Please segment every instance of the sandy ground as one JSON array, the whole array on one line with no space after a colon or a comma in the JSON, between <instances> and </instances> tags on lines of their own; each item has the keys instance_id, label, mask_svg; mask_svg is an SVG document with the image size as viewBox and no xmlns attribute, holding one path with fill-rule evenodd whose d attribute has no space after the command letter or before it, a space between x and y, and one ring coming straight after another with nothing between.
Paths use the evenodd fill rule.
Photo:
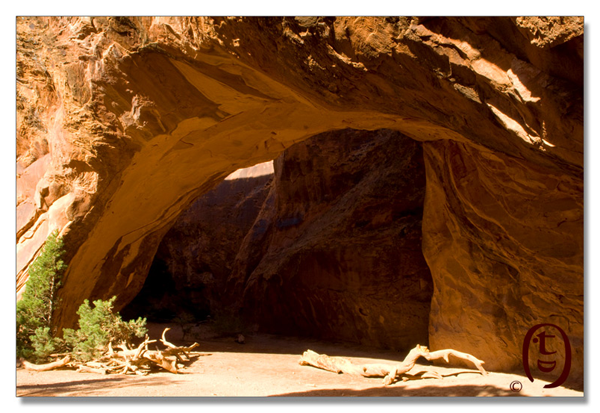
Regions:
<instances>
[{"instance_id":1,"label":"sandy ground","mask_svg":"<svg viewBox=\"0 0 600 413\"><path fill-rule=\"evenodd\" d=\"M410 373L426 369L434 370L446 377L442 379L428 379L401 381L389 386L384 386L381 379L373 379L333 373L298 364L299 356L307 349L331 355L348 357L355 363L390 362L401 361L405 356L396 352L369 349L341 343L263 335L246 336L246 344L237 344L232 336L224 336L205 331L195 331L193 336L199 344L199 356L177 375L166 372L153 373L147 376L101 375L90 373L78 373L72 370L60 370L45 372L33 372L17 367L17 381L16 396L21 397L232 397L240 396L251 397L278 396L305 397L325 396L329 397L370 396L387 397L422 396L505 396L509 397L536 396L582 397L584 393L562 387L551 389L542 388L547 382L536 380L532 383L524 376L514 374L492 373L484 377L474 370L423 365L417 365ZM174 344L191 344L181 340L181 330L175 329L166 336ZM163 326L153 325L150 334L151 338L159 337ZM511 382L520 382L512 387L522 387L520 391L511 391Z\"/></svg>"}]
</instances>

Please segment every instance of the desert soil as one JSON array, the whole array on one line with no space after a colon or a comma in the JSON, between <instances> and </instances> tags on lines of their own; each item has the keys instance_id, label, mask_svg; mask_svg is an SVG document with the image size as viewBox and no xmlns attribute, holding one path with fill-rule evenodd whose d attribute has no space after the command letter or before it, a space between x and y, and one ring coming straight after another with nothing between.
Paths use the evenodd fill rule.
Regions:
<instances>
[{"instance_id":1,"label":"desert soil","mask_svg":"<svg viewBox=\"0 0 600 413\"><path fill-rule=\"evenodd\" d=\"M334 373L298 364L299 356L307 349L330 355L350 358L354 363L393 362L401 361L405 355L397 352L371 349L346 344L260 334L246 336L245 344L235 343L235 336L216 333L209 328L200 326L187 335L194 340L182 340L181 328L175 328L167 334L167 339L177 345L187 345L194 341L200 343L198 356L177 375L166 372L159 372L144 376L120 375L101 375L90 373L78 373L73 370L58 370L46 372L33 372L17 367L17 397L230 397L243 396L247 397L282 396L301 397L398 396L544 396L583 397L583 392L564 388L544 389L545 381L536 380L532 383L523 375L490 372L485 378L475 370L424 365L417 365L409 374L428 369L438 371L445 378L400 381L390 386L384 386L381 380ZM150 325L150 338L159 338L165 325ZM517 381L522 385L521 391L511 391L510 384Z\"/></svg>"}]
</instances>

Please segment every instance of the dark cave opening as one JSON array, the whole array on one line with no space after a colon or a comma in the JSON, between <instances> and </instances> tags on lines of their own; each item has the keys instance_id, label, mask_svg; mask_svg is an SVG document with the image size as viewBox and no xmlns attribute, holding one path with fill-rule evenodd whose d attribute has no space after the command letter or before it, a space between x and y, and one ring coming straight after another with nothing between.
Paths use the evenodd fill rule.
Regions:
<instances>
[{"instance_id":1,"label":"dark cave opening","mask_svg":"<svg viewBox=\"0 0 600 413\"><path fill-rule=\"evenodd\" d=\"M161 241L143 287L135 298L120 311L125 320L144 316L149 322L162 323L197 323L210 319L221 302L226 280L230 272L245 234L254 223L272 182L272 161L236 171L212 190L198 198L177 220Z\"/></svg>"},{"instance_id":2,"label":"dark cave opening","mask_svg":"<svg viewBox=\"0 0 600 413\"><path fill-rule=\"evenodd\" d=\"M161 242L143 288L134 300L120 312L124 318L146 317L150 322L199 323L218 320L244 333L261 331L276 334L338 340L400 350L428 342L429 315L433 286L430 273L421 251L421 227L425 189L425 175L421 143L391 130L361 131L348 129L321 134L288 148L274 163L275 174L249 176L243 172L235 179L228 179L200 198L180 217Z\"/></svg>"},{"instance_id":3,"label":"dark cave opening","mask_svg":"<svg viewBox=\"0 0 600 413\"><path fill-rule=\"evenodd\" d=\"M202 321L207 319L210 315L210 307L206 301L194 299L194 296L201 295L205 286L199 282L188 294L183 294L181 289L165 261L159 257L155 257L143 287L136 297L120 312L125 320L135 319L140 316L146 318L149 322L160 323L165 323L177 321L185 322Z\"/></svg>"}]
</instances>

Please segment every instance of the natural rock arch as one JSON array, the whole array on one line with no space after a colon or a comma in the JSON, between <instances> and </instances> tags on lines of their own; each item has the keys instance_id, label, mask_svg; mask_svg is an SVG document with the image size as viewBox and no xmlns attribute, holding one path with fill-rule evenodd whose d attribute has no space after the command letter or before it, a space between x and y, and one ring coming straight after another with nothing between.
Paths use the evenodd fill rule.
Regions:
<instances>
[{"instance_id":1,"label":"natural rock arch","mask_svg":"<svg viewBox=\"0 0 600 413\"><path fill-rule=\"evenodd\" d=\"M236 169L274 158L288 146L324 131L348 128L371 130L385 128L399 131L423 143L427 175L423 249L435 283L430 326L430 347L455 347L488 360L488 369L511 369L520 365L520 341L530 326L550 319L563 326L574 347L574 371L582 371L583 341L583 184L583 23L579 18L162 18L94 18L18 18L17 99L18 108L17 161L17 287L24 287L28 266L50 231L59 227L66 238L69 266L60 295L64 303L57 315L61 326L73 324L80 299L118 295L122 306L139 291L159 241L173 220L190 202Z\"/></svg>"}]
</instances>

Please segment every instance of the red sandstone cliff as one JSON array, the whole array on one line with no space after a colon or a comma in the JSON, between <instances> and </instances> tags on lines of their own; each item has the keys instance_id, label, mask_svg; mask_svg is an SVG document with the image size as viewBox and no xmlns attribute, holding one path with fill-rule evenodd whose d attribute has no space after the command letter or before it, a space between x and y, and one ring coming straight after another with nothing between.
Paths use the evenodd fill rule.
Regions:
<instances>
[{"instance_id":1,"label":"red sandstone cliff","mask_svg":"<svg viewBox=\"0 0 600 413\"><path fill-rule=\"evenodd\" d=\"M80 301L119 294L121 307L140 291L159 242L182 210L236 169L275 158L287 147L323 132L348 128L367 130L391 129L422 142L426 175L426 191L423 218L423 253L434 282L429 338L432 346L456 347L488 360L490 370L518 368L520 343L529 325L549 321L563 326L574 347L573 373L581 376L583 358L583 19L575 17L429 18L354 17L338 18L120 18L27 18L17 20L17 289L24 288L28 266L51 231L57 227L65 237L69 267L60 295L64 302L55 316L62 326L72 325Z\"/></svg>"}]
</instances>

